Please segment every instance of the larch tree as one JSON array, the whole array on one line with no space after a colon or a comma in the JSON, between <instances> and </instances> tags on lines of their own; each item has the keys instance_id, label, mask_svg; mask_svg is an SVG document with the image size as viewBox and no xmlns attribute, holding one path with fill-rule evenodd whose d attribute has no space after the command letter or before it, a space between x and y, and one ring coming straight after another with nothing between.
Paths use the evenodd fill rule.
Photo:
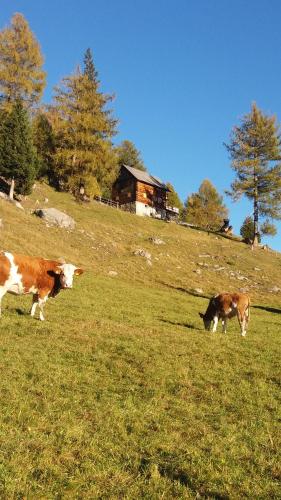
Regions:
<instances>
[{"instance_id":1,"label":"larch tree","mask_svg":"<svg viewBox=\"0 0 281 500\"><path fill-rule=\"evenodd\" d=\"M119 167L121 167L123 164L143 171L147 170L142 160L140 151L136 147L133 142L128 140L124 140L121 144L116 147L116 149L118 160Z\"/></svg>"},{"instance_id":2,"label":"larch tree","mask_svg":"<svg viewBox=\"0 0 281 500\"><path fill-rule=\"evenodd\" d=\"M12 18L10 26L0 31L0 95L2 104L6 109L10 110L15 102L20 99L25 107L30 107L40 101L45 85L46 75L42 68L43 64L43 59L39 45L26 20L22 14L16 13Z\"/></svg>"},{"instance_id":3,"label":"larch tree","mask_svg":"<svg viewBox=\"0 0 281 500\"><path fill-rule=\"evenodd\" d=\"M228 210L223 201L223 197L218 192L211 182L206 178L201 184L197 193L192 193L187 199L186 204L185 202L186 221L199 227L209 230L218 230L222 224L223 220L228 217Z\"/></svg>"},{"instance_id":4,"label":"larch tree","mask_svg":"<svg viewBox=\"0 0 281 500\"><path fill-rule=\"evenodd\" d=\"M0 174L9 181L15 180L15 191L23 195L31 193L32 185L36 176L38 165L36 151L33 145L31 125L30 124L28 114L20 101L16 101L11 111L7 112L2 110L1 114L0 129Z\"/></svg>"},{"instance_id":5,"label":"larch tree","mask_svg":"<svg viewBox=\"0 0 281 500\"><path fill-rule=\"evenodd\" d=\"M55 134L55 143L56 149L54 157L55 173L59 186L63 189L68 189L77 194L82 190L88 195L92 196L108 190L109 186L115 179L117 172L117 164L116 155L112 146L111 138L115 134L116 126L116 121L112 116L111 111L106 108L111 97L98 91L98 82L90 79L87 74L82 74L79 69L74 74L63 79L62 84L55 89L54 104L50 109L49 115Z\"/></svg>"},{"instance_id":6,"label":"larch tree","mask_svg":"<svg viewBox=\"0 0 281 500\"><path fill-rule=\"evenodd\" d=\"M281 173L280 154L280 144L279 127L274 116L266 116L254 102L250 112L243 117L240 125L233 128L229 143L226 147L230 155L231 161L231 166L237 176L231 185L231 190L227 192L235 202L243 195L247 197L253 204L253 211L254 233L253 244L257 246L261 231L260 218L266 218L263 227L263 231L270 231L265 234L274 234L274 226L270 220L281 219Z\"/></svg>"}]
</instances>

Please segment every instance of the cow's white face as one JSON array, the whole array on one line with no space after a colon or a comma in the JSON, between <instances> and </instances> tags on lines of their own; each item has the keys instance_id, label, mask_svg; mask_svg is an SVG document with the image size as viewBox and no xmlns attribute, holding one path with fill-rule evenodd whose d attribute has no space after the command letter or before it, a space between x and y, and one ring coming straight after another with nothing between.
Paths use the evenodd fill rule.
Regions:
<instances>
[{"instance_id":1,"label":"cow's white face","mask_svg":"<svg viewBox=\"0 0 281 500\"><path fill-rule=\"evenodd\" d=\"M60 281L62 288L72 288L73 284L73 279L74 275L78 275L83 273L83 270L78 268L75 266L71 264L63 264L59 266L58 267L58 272L60 275Z\"/></svg>"}]
</instances>

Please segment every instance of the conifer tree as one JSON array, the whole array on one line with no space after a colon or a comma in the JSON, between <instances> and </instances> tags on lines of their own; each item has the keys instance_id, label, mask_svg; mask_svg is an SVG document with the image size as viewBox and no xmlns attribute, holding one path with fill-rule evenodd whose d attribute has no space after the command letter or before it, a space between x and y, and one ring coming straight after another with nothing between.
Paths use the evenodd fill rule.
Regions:
<instances>
[{"instance_id":1,"label":"conifer tree","mask_svg":"<svg viewBox=\"0 0 281 500\"><path fill-rule=\"evenodd\" d=\"M84 75L87 75L90 81L95 82L98 86L98 73L95 68L93 60L92 52L90 48L88 48L85 53L84 60Z\"/></svg>"},{"instance_id":2,"label":"conifer tree","mask_svg":"<svg viewBox=\"0 0 281 500\"><path fill-rule=\"evenodd\" d=\"M183 204L174 188L172 184L168 182L166 184L169 189L169 191L167 194L167 205L171 207L177 207L181 212L183 208Z\"/></svg>"},{"instance_id":3,"label":"conifer tree","mask_svg":"<svg viewBox=\"0 0 281 500\"><path fill-rule=\"evenodd\" d=\"M240 234L243 238L243 239L248 241L249 242L253 242L254 240L255 232L254 221L252 217L251 216L247 216L243 222L243 223L240 229ZM260 244L262 237L263 236L275 236L277 232L276 229L275 225L273 224L267 219L260 226L260 230L258 234L258 241Z\"/></svg>"},{"instance_id":4,"label":"conifer tree","mask_svg":"<svg viewBox=\"0 0 281 500\"><path fill-rule=\"evenodd\" d=\"M219 195L216 189L209 180L205 179L201 184L198 193L192 193L187 199L185 204L186 208L186 221L197 226L210 230L218 230L225 218L227 218L228 210L223 203L223 197Z\"/></svg>"},{"instance_id":5,"label":"conifer tree","mask_svg":"<svg viewBox=\"0 0 281 500\"><path fill-rule=\"evenodd\" d=\"M29 27L28 23L22 14L17 13L12 17L11 26L7 27L0 31L0 93L2 104L10 111L14 102L19 99L23 102L24 106L30 107L38 102L42 95L45 85L45 72L42 70L43 60L38 42Z\"/></svg>"},{"instance_id":6,"label":"conifer tree","mask_svg":"<svg viewBox=\"0 0 281 500\"><path fill-rule=\"evenodd\" d=\"M2 111L2 119L0 123L0 174L8 180L15 179L15 190L21 194L29 194L35 178L38 164L35 149L32 140L32 133L27 112L19 100L14 105L10 113Z\"/></svg>"},{"instance_id":7,"label":"conifer tree","mask_svg":"<svg viewBox=\"0 0 281 500\"><path fill-rule=\"evenodd\" d=\"M280 160L280 144L279 127L274 116L268 116L262 113L254 103L250 112L243 117L241 125L234 127L231 135L230 142L226 147L229 153L232 161L231 166L237 176L231 185L231 189L228 193L235 202L243 195L252 201L253 205L254 223L254 245L258 245L260 230L259 217L266 217L270 219L281 219L281 164L277 162ZM266 224L267 228L271 227L271 234L275 227L267 219Z\"/></svg>"},{"instance_id":8,"label":"conifer tree","mask_svg":"<svg viewBox=\"0 0 281 500\"><path fill-rule=\"evenodd\" d=\"M116 156L112 147L111 138L115 134L116 120L112 118L111 113L106 107L111 97L98 91L96 83L91 81L87 75L80 73L79 68L74 75L64 78L61 85L55 88L54 105L49 112L56 138L56 151L54 157L56 176L61 188L68 189L77 194L82 186L88 195L96 194L93 190L93 186L99 186L102 192L116 178L117 166ZM96 183L91 178L95 177Z\"/></svg>"},{"instance_id":9,"label":"conifer tree","mask_svg":"<svg viewBox=\"0 0 281 500\"><path fill-rule=\"evenodd\" d=\"M32 126L33 130L33 141L37 151L38 163L38 168L37 177L40 178L44 177L48 177L49 181L52 182L54 175L54 163L53 159L55 151L55 140L53 131L52 126L45 113L39 112L34 118Z\"/></svg>"},{"instance_id":10,"label":"conifer tree","mask_svg":"<svg viewBox=\"0 0 281 500\"><path fill-rule=\"evenodd\" d=\"M133 142L128 140L124 140L120 145L116 147L116 150L118 158L118 163L120 167L124 164L143 171L147 170L145 166L141 157L141 153L137 149Z\"/></svg>"}]
</instances>

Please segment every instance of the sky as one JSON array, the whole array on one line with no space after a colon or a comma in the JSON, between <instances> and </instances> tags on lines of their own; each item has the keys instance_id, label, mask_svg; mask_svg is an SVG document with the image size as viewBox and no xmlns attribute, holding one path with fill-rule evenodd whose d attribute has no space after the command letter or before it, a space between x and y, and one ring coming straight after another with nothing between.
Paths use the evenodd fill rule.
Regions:
<instances>
[{"instance_id":1,"label":"sky","mask_svg":"<svg viewBox=\"0 0 281 500\"><path fill-rule=\"evenodd\" d=\"M118 133L113 141L118 144L126 139L132 141L138 149L149 172L172 184L183 201L193 192L197 192L201 183L206 177L214 184L229 209L230 222L238 235L245 216L252 215L252 206L246 199L234 204L225 194L234 178L230 160L224 143L228 143L232 127L239 124L243 116L250 111L253 101L267 114L276 116L281 122L281 69L280 60L281 38L281 0L44 0L0 0L0 30L8 25L15 11L23 14L40 44L45 60L44 68L47 73L47 85L42 102L51 102L53 88L64 77L74 72L78 65L82 65L86 49L91 47L95 66L98 72L102 91L115 96L112 107L114 117L118 119ZM272 248L281 251L281 223L278 223L277 237L264 239Z\"/></svg>"}]
</instances>

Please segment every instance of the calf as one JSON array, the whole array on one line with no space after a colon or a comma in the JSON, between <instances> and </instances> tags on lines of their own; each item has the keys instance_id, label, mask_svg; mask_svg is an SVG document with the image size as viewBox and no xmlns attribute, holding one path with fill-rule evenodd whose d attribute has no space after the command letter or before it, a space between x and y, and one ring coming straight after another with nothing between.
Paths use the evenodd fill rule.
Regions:
<instances>
[{"instance_id":1,"label":"calf","mask_svg":"<svg viewBox=\"0 0 281 500\"><path fill-rule=\"evenodd\" d=\"M16 295L33 293L33 303L31 309L31 316L34 316L38 304L40 311L40 320L44 320L43 309L44 305L49 297L55 297L61 289L67 289L72 288L73 282L73 276L82 274L83 270L71 264L62 263L58 261L48 260L42 258L32 257L4 252L0 253L0 316L1 314L1 301L6 292L12 293Z\"/></svg>"},{"instance_id":2,"label":"calf","mask_svg":"<svg viewBox=\"0 0 281 500\"><path fill-rule=\"evenodd\" d=\"M216 332L218 321L222 318L223 332L226 333L226 329L227 319L237 316L241 331L242 336L246 336L246 331L249 319L249 313L250 301L248 296L243 293L221 293L210 299L207 309L205 314L199 313L200 317L203 318L204 326L206 330L211 330L211 323L213 322L212 332Z\"/></svg>"}]
</instances>

